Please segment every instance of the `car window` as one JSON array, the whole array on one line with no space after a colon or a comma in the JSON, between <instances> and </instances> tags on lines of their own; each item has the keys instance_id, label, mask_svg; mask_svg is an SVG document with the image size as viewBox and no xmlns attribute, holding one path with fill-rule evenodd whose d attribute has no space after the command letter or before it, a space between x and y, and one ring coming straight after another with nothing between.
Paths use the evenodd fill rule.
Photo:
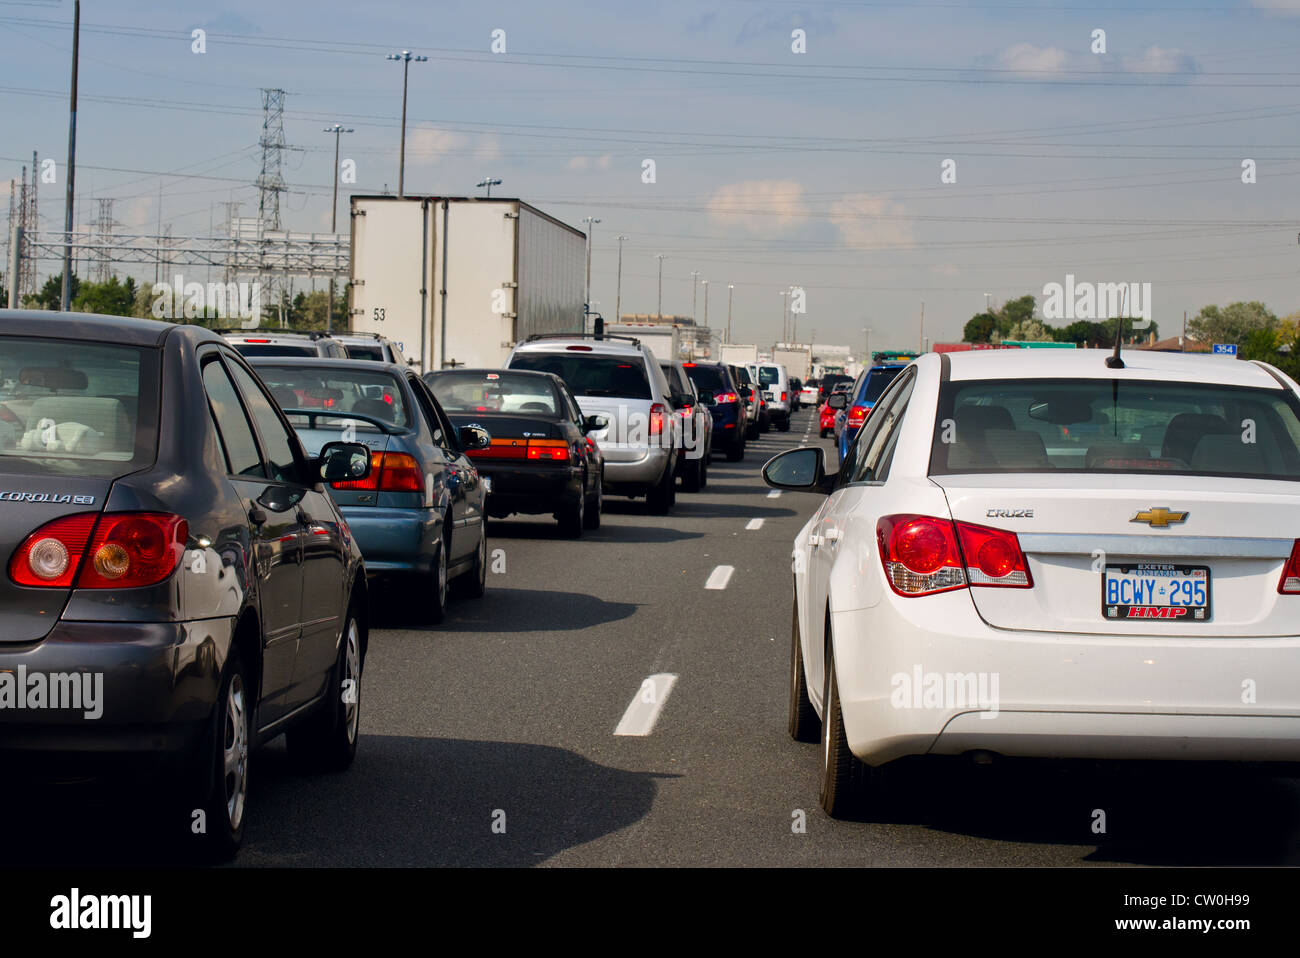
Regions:
<instances>
[{"instance_id":1,"label":"car window","mask_svg":"<svg viewBox=\"0 0 1300 958\"><path fill-rule=\"evenodd\" d=\"M282 410L321 410L337 414L337 418L317 415L314 421L316 428L343 429L352 414L368 418L352 420L354 428L361 431L380 432L379 423L405 429L411 421L411 413L397 378L388 370L381 368L342 366L323 360L310 365L279 365L267 363L256 363L258 375ZM300 429L308 428L314 420L305 415L285 412L290 424Z\"/></svg>"},{"instance_id":2,"label":"car window","mask_svg":"<svg viewBox=\"0 0 1300 958\"><path fill-rule=\"evenodd\" d=\"M424 380L446 412L514 412L526 414L558 415L557 398L551 378L534 374L507 370L473 371L445 370L426 374Z\"/></svg>"},{"instance_id":3,"label":"car window","mask_svg":"<svg viewBox=\"0 0 1300 958\"><path fill-rule=\"evenodd\" d=\"M377 344L351 344L344 347L348 358L383 362L384 358L382 346Z\"/></svg>"},{"instance_id":4,"label":"car window","mask_svg":"<svg viewBox=\"0 0 1300 958\"><path fill-rule=\"evenodd\" d=\"M724 393L732 390L732 386L725 375L723 370L713 366L698 366L694 365L686 367L687 374L699 391L714 394Z\"/></svg>"},{"instance_id":5,"label":"car window","mask_svg":"<svg viewBox=\"0 0 1300 958\"><path fill-rule=\"evenodd\" d=\"M902 371L905 367L879 367L871 369L862 383L858 394L858 402L873 404L877 402L889 385Z\"/></svg>"},{"instance_id":6,"label":"car window","mask_svg":"<svg viewBox=\"0 0 1300 958\"><path fill-rule=\"evenodd\" d=\"M521 352L514 355L510 361L510 368L549 372L560 376L569 386L575 396L610 397L637 399L652 399L651 385L644 360L639 356L608 356L576 353Z\"/></svg>"},{"instance_id":7,"label":"car window","mask_svg":"<svg viewBox=\"0 0 1300 958\"><path fill-rule=\"evenodd\" d=\"M270 478L283 482L301 484L302 476L294 450L296 441L289 428L282 422L272 401L253 377L239 365L231 363L231 374L245 402L246 407L251 415L259 436Z\"/></svg>"},{"instance_id":8,"label":"car window","mask_svg":"<svg viewBox=\"0 0 1300 958\"><path fill-rule=\"evenodd\" d=\"M245 356L253 357L264 356L315 356L319 354L315 344L305 343L301 345L291 344L255 344L236 342L231 344L235 350Z\"/></svg>"},{"instance_id":9,"label":"car window","mask_svg":"<svg viewBox=\"0 0 1300 958\"><path fill-rule=\"evenodd\" d=\"M413 374L408 376L408 381L416 397L417 403L426 421L435 443L450 456L456 455L458 448L454 431L439 408L433 391L418 377Z\"/></svg>"},{"instance_id":10,"label":"car window","mask_svg":"<svg viewBox=\"0 0 1300 958\"><path fill-rule=\"evenodd\" d=\"M765 386L778 384L780 380L780 370L774 366L761 366L758 370L759 384Z\"/></svg>"},{"instance_id":11,"label":"car window","mask_svg":"<svg viewBox=\"0 0 1300 958\"><path fill-rule=\"evenodd\" d=\"M230 475L262 478L266 476L254 433L241 400L223 364L214 356L202 367L202 378L210 410Z\"/></svg>"},{"instance_id":12,"label":"car window","mask_svg":"<svg viewBox=\"0 0 1300 958\"><path fill-rule=\"evenodd\" d=\"M909 398L914 376L898 383L899 388L890 390L869 416L847 452L846 461L847 468L842 464L841 473L844 482L878 482L877 471L890 436L899 420L898 400Z\"/></svg>"}]
</instances>

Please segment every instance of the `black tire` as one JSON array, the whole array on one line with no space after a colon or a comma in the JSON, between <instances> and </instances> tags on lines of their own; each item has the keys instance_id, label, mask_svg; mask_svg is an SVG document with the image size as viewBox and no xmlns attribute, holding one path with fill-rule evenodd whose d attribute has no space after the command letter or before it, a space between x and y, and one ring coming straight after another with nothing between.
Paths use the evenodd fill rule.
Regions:
<instances>
[{"instance_id":1,"label":"black tire","mask_svg":"<svg viewBox=\"0 0 1300 958\"><path fill-rule=\"evenodd\" d=\"M589 530L596 530L600 528L603 509L603 472L597 480L591 502L587 506L584 519L585 528Z\"/></svg>"},{"instance_id":2,"label":"black tire","mask_svg":"<svg viewBox=\"0 0 1300 958\"><path fill-rule=\"evenodd\" d=\"M667 466L660 480L647 494L647 510L650 514L659 515L666 515L670 511L675 498L675 478L671 466Z\"/></svg>"},{"instance_id":3,"label":"black tire","mask_svg":"<svg viewBox=\"0 0 1300 958\"><path fill-rule=\"evenodd\" d=\"M286 738L290 753L302 767L315 771L337 772L345 770L354 760L358 743L363 663L364 633L355 604L349 606L340 644L339 656L332 673L326 697L315 715L288 731Z\"/></svg>"},{"instance_id":4,"label":"black tire","mask_svg":"<svg viewBox=\"0 0 1300 958\"><path fill-rule=\"evenodd\" d=\"M583 491L575 502L564 504L557 514L561 535L566 538L575 539L581 538L585 525L585 514L586 500L585 487L586 481L584 476L583 483Z\"/></svg>"},{"instance_id":5,"label":"black tire","mask_svg":"<svg viewBox=\"0 0 1300 958\"><path fill-rule=\"evenodd\" d=\"M782 432L789 432L791 427L790 418L786 417L779 422L777 426L778 430Z\"/></svg>"},{"instance_id":6,"label":"black tire","mask_svg":"<svg viewBox=\"0 0 1300 958\"><path fill-rule=\"evenodd\" d=\"M754 439L758 437L760 431L757 422L747 424L745 432L746 439Z\"/></svg>"},{"instance_id":7,"label":"black tire","mask_svg":"<svg viewBox=\"0 0 1300 958\"><path fill-rule=\"evenodd\" d=\"M709 462L712 453L710 449L700 461L700 482L699 489L702 491L707 487Z\"/></svg>"},{"instance_id":8,"label":"black tire","mask_svg":"<svg viewBox=\"0 0 1300 958\"><path fill-rule=\"evenodd\" d=\"M765 434L770 431L771 425L770 417L760 419L759 426L759 432Z\"/></svg>"},{"instance_id":9,"label":"black tire","mask_svg":"<svg viewBox=\"0 0 1300 958\"><path fill-rule=\"evenodd\" d=\"M248 775L253 706L247 675L238 648L232 645L223 676L208 738L208 754L200 769L199 805L185 809L192 834L198 822L195 812L202 810L203 832L197 834L200 839L199 858L206 862L222 862L232 860L242 842L247 813Z\"/></svg>"},{"instance_id":10,"label":"black tire","mask_svg":"<svg viewBox=\"0 0 1300 958\"><path fill-rule=\"evenodd\" d=\"M486 517L480 524L480 535L473 566L466 572L461 574L455 581L455 587L458 596L471 599L480 598L485 594L486 588L487 560L487 544Z\"/></svg>"},{"instance_id":11,"label":"black tire","mask_svg":"<svg viewBox=\"0 0 1300 958\"><path fill-rule=\"evenodd\" d=\"M687 492L697 492L701 490L703 483L704 459L701 457L693 460L688 460L682 476L682 489Z\"/></svg>"},{"instance_id":12,"label":"black tire","mask_svg":"<svg viewBox=\"0 0 1300 958\"><path fill-rule=\"evenodd\" d=\"M793 602L792 616L789 709L788 730L794 741L813 743L820 741L821 723L808 696L805 670L800 641L797 604L797 599Z\"/></svg>"},{"instance_id":13,"label":"black tire","mask_svg":"<svg viewBox=\"0 0 1300 958\"><path fill-rule=\"evenodd\" d=\"M745 444L742 440L728 448L726 455L727 461L732 462L739 462L743 460L745 455Z\"/></svg>"},{"instance_id":14,"label":"black tire","mask_svg":"<svg viewBox=\"0 0 1300 958\"><path fill-rule=\"evenodd\" d=\"M832 646L828 635L826 658L823 716L821 736L822 752L822 770L820 800L823 809L833 818L861 818L872 812L879 801L883 775L882 769L869 767L854 756L848 747L841 708Z\"/></svg>"},{"instance_id":15,"label":"black tire","mask_svg":"<svg viewBox=\"0 0 1300 958\"><path fill-rule=\"evenodd\" d=\"M820 438L825 439L831 430L824 428L820 428Z\"/></svg>"},{"instance_id":16,"label":"black tire","mask_svg":"<svg viewBox=\"0 0 1300 958\"><path fill-rule=\"evenodd\" d=\"M433 571L426 576L421 588L413 590L411 598L419 604L419 610L424 621L435 624L443 622L447 612L449 587L448 576L448 541L445 535L439 539ZM426 597L425 590L432 593Z\"/></svg>"}]
</instances>

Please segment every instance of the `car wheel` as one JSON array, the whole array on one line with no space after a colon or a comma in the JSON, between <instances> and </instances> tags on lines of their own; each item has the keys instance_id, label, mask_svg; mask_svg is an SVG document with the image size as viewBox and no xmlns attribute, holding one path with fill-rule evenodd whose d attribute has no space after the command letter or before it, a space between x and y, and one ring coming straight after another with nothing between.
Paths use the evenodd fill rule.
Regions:
<instances>
[{"instance_id":1,"label":"car wheel","mask_svg":"<svg viewBox=\"0 0 1300 958\"><path fill-rule=\"evenodd\" d=\"M771 425L770 417L766 419L760 420L759 427L759 432L765 434L770 431Z\"/></svg>"},{"instance_id":2,"label":"car wheel","mask_svg":"<svg viewBox=\"0 0 1300 958\"><path fill-rule=\"evenodd\" d=\"M360 624L355 606L349 606L339 653L325 701L316 715L299 726L289 730L286 737L289 750L303 766L320 771L342 771L353 763L358 742L362 665L362 637Z\"/></svg>"},{"instance_id":3,"label":"car wheel","mask_svg":"<svg viewBox=\"0 0 1300 958\"><path fill-rule=\"evenodd\" d=\"M789 711L789 733L795 741L813 743L819 741L821 724L809 699L799 631L797 597L792 610L790 678Z\"/></svg>"},{"instance_id":4,"label":"car wheel","mask_svg":"<svg viewBox=\"0 0 1300 958\"><path fill-rule=\"evenodd\" d=\"M711 457L711 450L708 450L701 460L699 465L700 473L700 478L699 489L704 490L707 486L709 461Z\"/></svg>"},{"instance_id":5,"label":"car wheel","mask_svg":"<svg viewBox=\"0 0 1300 958\"><path fill-rule=\"evenodd\" d=\"M758 437L759 433L759 426L755 423L749 423L746 427L745 435L747 439L753 439Z\"/></svg>"},{"instance_id":6,"label":"car wheel","mask_svg":"<svg viewBox=\"0 0 1300 958\"><path fill-rule=\"evenodd\" d=\"M820 438L826 438L830 431L825 428L820 428Z\"/></svg>"},{"instance_id":7,"label":"car wheel","mask_svg":"<svg viewBox=\"0 0 1300 958\"><path fill-rule=\"evenodd\" d=\"M647 509L650 514L661 515L667 514L670 510L675 497L675 478L671 467L666 467L663 475L657 484L647 495Z\"/></svg>"},{"instance_id":8,"label":"car wheel","mask_svg":"<svg viewBox=\"0 0 1300 958\"><path fill-rule=\"evenodd\" d=\"M822 772L820 794L820 802L824 810L833 818L857 818L868 812L877 801L882 775L881 770L871 768L855 757L848 747L841 708L833 652L828 635L821 737L822 751Z\"/></svg>"},{"instance_id":9,"label":"car wheel","mask_svg":"<svg viewBox=\"0 0 1300 958\"><path fill-rule=\"evenodd\" d=\"M425 620L432 623L440 623L445 619L448 602L448 539L444 536L439 539L434 571L430 577L431 595L428 600L430 604L423 606ZM417 594L414 598L420 602L426 601L422 595Z\"/></svg>"},{"instance_id":10,"label":"car wheel","mask_svg":"<svg viewBox=\"0 0 1300 958\"><path fill-rule=\"evenodd\" d=\"M585 490L586 480L584 475L582 483L582 490L576 502L564 504L557 514L561 535L567 538L577 539L581 537L585 526L585 509L586 497Z\"/></svg>"},{"instance_id":11,"label":"car wheel","mask_svg":"<svg viewBox=\"0 0 1300 958\"><path fill-rule=\"evenodd\" d=\"M745 443L741 441L732 445L727 451L726 457L728 462L739 462L744 459L745 451Z\"/></svg>"},{"instance_id":12,"label":"car wheel","mask_svg":"<svg viewBox=\"0 0 1300 958\"><path fill-rule=\"evenodd\" d=\"M787 417L779 422L777 427L780 432L789 432L791 427L789 418Z\"/></svg>"},{"instance_id":13,"label":"car wheel","mask_svg":"<svg viewBox=\"0 0 1300 958\"><path fill-rule=\"evenodd\" d=\"M600 528L603 508L603 471L597 480L592 504L587 507L585 515L585 529L595 530Z\"/></svg>"},{"instance_id":14,"label":"car wheel","mask_svg":"<svg viewBox=\"0 0 1300 958\"><path fill-rule=\"evenodd\" d=\"M205 831L201 833L204 840L203 859L216 862L228 861L235 856L242 841L247 808L249 755L251 743L251 710L246 673L237 647L232 646L217 701L208 767L211 772L211 783L201 807ZM196 819L190 811L192 829Z\"/></svg>"},{"instance_id":15,"label":"car wheel","mask_svg":"<svg viewBox=\"0 0 1300 958\"><path fill-rule=\"evenodd\" d=\"M473 565L470 570L458 577L457 584L458 594L466 598L478 598L484 596L486 589L487 559L487 542L486 519L480 523L480 535Z\"/></svg>"},{"instance_id":16,"label":"car wheel","mask_svg":"<svg viewBox=\"0 0 1300 958\"><path fill-rule=\"evenodd\" d=\"M703 457L688 461L688 467L682 477L682 489L687 492L698 492L702 487Z\"/></svg>"}]
</instances>

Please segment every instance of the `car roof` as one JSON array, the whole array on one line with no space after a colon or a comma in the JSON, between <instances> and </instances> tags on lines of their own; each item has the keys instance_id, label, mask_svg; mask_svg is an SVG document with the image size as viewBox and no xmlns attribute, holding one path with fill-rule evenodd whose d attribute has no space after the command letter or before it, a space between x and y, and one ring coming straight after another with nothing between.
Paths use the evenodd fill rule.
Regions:
<instances>
[{"instance_id":1,"label":"car roof","mask_svg":"<svg viewBox=\"0 0 1300 958\"><path fill-rule=\"evenodd\" d=\"M405 370L401 365L393 363L377 362L371 360L335 358L320 356L243 356L246 362L254 366L271 366L304 367L336 369L349 369L363 371L373 371L377 369L384 369L394 373L401 373Z\"/></svg>"},{"instance_id":2,"label":"car roof","mask_svg":"<svg viewBox=\"0 0 1300 958\"><path fill-rule=\"evenodd\" d=\"M470 374L484 376L491 373L500 374L508 374L514 377L521 377L542 378L563 383L563 378L551 372L508 368L486 367L456 367L429 371L422 374L422 378L427 379L431 377L447 374Z\"/></svg>"},{"instance_id":3,"label":"car roof","mask_svg":"<svg viewBox=\"0 0 1300 958\"><path fill-rule=\"evenodd\" d=\"M515 347L515 352L568 353L584 353L602 355L633 356L646 356L646 351L642 346L624 342L587 339L576 337L572 339L553 338L521 343ZM568 346L584 346L590 348L583 350L569 350Z\"/></svg>"},{"instance_id":4,"label":"car roof","mask_svg":"<svg viewBox=\"0 0 1300 958\"><path fill-rule=\"evenodd\" d=\"M950 380L1052 378L1078 378L1150 380L1205 383L1251 387L1282 388L1280 383L1264 368L1254 363L1203 354L1170 353L1144 350L1129 350L1121 353L1125 369L1112 369L1106 366L1106 360L1114 351L1105 349L998 349L924 355L915 362L938 363L940 355L948 358Z\"/></svg>"},{"instance_id":5,"label":"car roof","mask_svg":"<svg viewBox=\"0 0 1300 958\"><path fill-rule=\"evenodd\" d=\"M392 341L378 334L338 334L330 333L328 336L341 342L362 344L363 343L388 343Z\"/></svg>"},{"instance_id":6,"label":"car roof","mask_svg":"<svg viewBox=\"0 0 1300 958\"><path fill-rule=\"evenodd\" d=\"M111 342L135 346L157 346L168 333L182 325L164 321L87 313L38 310L0 310L0 333L12 335ZM197 331L205 328L194 326Z\"/></svg>"},{"instance_id":7,"label":"car roof","mask_svg":"<svg viewBox=\"0 0 1300 958\"><path fill-rule=\"evenodd\" d=\"M225 339L255 339L271 341L280 340L321 342L335 340L334 336L322 333L314 334L309 332L289 331L267 331L253 329L249 330L222 330L219 334Z\"/></svg>"}]
</instances>

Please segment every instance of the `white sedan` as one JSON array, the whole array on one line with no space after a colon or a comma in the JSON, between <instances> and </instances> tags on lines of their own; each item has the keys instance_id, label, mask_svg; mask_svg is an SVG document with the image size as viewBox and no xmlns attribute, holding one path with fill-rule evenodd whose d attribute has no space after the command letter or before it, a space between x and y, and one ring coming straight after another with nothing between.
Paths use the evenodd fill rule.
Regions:
<instances>
[{"instance_id":1,"label":"white sedan","mask_svg":"<svg viewBox=\"0 0 1300 958\"><path fill-rule=\"evenodd\" d=\"M1181 354L1126 352L1118 369L1106 350L1006 351L922 355L888 388L857 437L838 474L826 475L822 448L791 449L763 467L768 485L827 496L795 541L789 729L798 741L822 741L822 806L832 815L868 812L896 758L917 755L1300 761L1300 393L1295 383L1265 364Z\"/></svg>"}]
</instances>

